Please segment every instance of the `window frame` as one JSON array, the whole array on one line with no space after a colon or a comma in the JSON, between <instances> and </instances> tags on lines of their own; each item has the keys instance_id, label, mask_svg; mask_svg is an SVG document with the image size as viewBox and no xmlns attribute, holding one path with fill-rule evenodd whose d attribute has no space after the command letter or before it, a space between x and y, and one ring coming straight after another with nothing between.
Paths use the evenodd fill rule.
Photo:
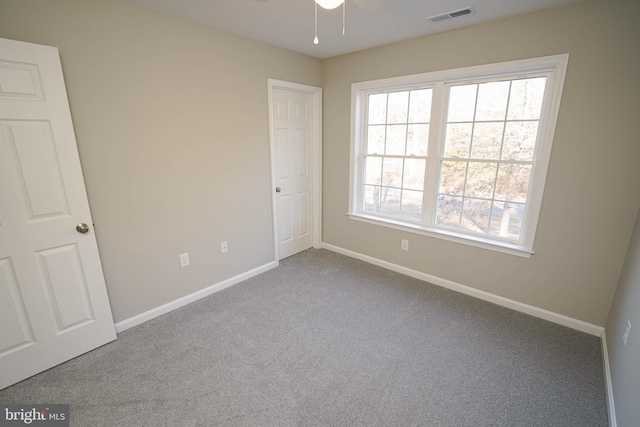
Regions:
<instances>
[{"instance_id":1,"label":"window frame","mask_svg":"<svg viewBox=\"0 0 640 427\"><path fill-rule=\"evenodd\" d=\"M550 56L445 70L353 83L351 89L351 115L349 205L347 216L351 219L501 252L529 258L534 252L533 247L540 211L568 61L569 53ZM480 235L438 226L434 220L439 177L439 162L444 153L444 136L448 104L446 88L456 84L476 83L480 80L490 80L496 77L510 79L526 77L537 77L545 74L547 80L540 118L529 193L527 199L522 238L517 242L496 238L489 235ZM369 94L403 90L423 89L433 87L428 151L424 192L433 198L423 205L423 223L417 224L395 218L364 212L362 206L366 142L367 110L366 102Z\"/></svg>"}]
</instances>

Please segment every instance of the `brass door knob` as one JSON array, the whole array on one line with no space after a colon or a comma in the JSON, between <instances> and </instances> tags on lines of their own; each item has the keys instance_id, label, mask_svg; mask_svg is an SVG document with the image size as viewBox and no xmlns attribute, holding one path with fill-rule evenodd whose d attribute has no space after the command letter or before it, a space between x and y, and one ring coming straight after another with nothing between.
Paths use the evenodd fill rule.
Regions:
<instances>
[{"instance_id":1,"label":"brass door knob","mask_svg":"<svg viewBox=\"0 0 640 427\"><path fill-rule=\"evenodd\" d=\"M89 230L89 226L85 223L81 223L76 226L76 230L80 233L87 233Z\"/></svg>"},{"instance_id":2,"label":"brass door knob","mask_svg":"<svg viewBox=\"0 0 640 427\"><path fill-rule=\"evenodd\" d=\"M279 192L277 193L281 192L281 188L280 187L276 187L276 192Z\"/></svg>"}]
</instances>

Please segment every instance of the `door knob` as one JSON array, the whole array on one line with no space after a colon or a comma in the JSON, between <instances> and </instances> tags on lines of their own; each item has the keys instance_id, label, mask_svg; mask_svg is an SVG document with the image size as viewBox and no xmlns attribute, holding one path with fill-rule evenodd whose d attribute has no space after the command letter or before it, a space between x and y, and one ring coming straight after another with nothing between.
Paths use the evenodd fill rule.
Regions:
<instances>
[{"instance_id":1,"label":"door knob","mask_svg":"<svg viewBox=\"0 0 640 427\"><path fill-rule=\"evenodd\" d=\"M280 187L276 187L276 192L279 192L277 193L281 192L281 188Z\"/></svg>"},{"instance_id":2,"label":"door knob","mask_svg":"<svg viewBox=\"0 0 640 427\"><path fill-rule=\"evenodd\" d=\"M80 233L87 233L89 230L89 226L85 223L81 223L76 226L76 230Z\"/></svg>"}]
</instances>

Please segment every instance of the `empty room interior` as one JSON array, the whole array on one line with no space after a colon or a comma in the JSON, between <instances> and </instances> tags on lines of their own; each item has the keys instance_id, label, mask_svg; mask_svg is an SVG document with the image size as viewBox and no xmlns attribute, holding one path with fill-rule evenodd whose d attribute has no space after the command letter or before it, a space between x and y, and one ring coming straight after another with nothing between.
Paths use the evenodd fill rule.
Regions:
<instances>
[{"instance_id":1,"label":"empty room interior","mask_svg":"<svg viewBox=\"0 0 640 427\"><path fill-rule=\"evenodd\" d=\"M1 403L23 413L36 404L67 404L72 425L398 425L453 426L513 425L640 426L640 73L640 2L633 0L440 1L348 0L329 10L309 0L170 1L166 0L0 0L0 141L0 211ZM66 115L26 119L22 111L67 95L70 138L57 122ZM57 185L62 188L61 211L47 211ZM36 247L34 236L51 232L59 240ZM76 191L91 210L75 217ZM59 137L71 142L70 149L56 152ZM57 219L65 231L41 231ZM10 201L22 190L31 204ZM56 274L81 284L70 290ZM42 134L43 144L24 148ZM32 87L22 77L39 75ZM498 128L501 136L481 138ZM67 190L70 176L79 183Z\"/></svg>"}]
</instances>

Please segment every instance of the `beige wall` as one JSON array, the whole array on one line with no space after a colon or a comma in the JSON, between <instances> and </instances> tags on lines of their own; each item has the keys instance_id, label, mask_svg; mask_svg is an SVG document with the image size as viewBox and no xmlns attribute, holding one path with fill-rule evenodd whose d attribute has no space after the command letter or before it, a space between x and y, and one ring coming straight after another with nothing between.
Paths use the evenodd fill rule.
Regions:
<instances>
[{"instance_id":1,"label":"beige wall","mask_svg":"<svg viewBox=\"0 0 640 427\"><path fill-rule=\"evenodd\" d=\"M637 78L640 74L640 28L635 21L640 14L640 2L596 0L525 15L376 48L324 61L324 242L331 244L597 325L604 326L640 202L640 92ZM350 84L360 81L555 54L569 53L570 57L534 249L536 254L527 259L419 235L410 234L348 219L350 95ZM410 239L410 252L400 251L401 238Z\"/></svg>"},{"instance_id":2,"label":"beige wall","mask_svg":"<svg viewBox=\"0 0 640 427\"><path fill-rule=\"evenodd\" d=\"M637 403L640 395L640 253L640 214L636 222L634 232L627 253L623 269L615 295L606 327L607 348L609 357L611 380L616 412L617 426L640 426L640 408ZM626 346L623 345L623 336L629 320L633 324Z\"/></svg>"},{"instance_id":3,"label":"beige wall","mask_svg":"<svg viewBox=\"0 0 640 427\"><path fill-rule=\"evenodd\" d=\"M0 0L0 37L56 46L60 49L80 153L114 316L117 322L273 261L271 222L266 79L270 77L324 87L324 241L332 244L598 325L604 326L640 202L640 142L640 95L636 79L640 72L640 31L633 19L640 14L640 2L595 0L403 42L322 61L110 0ZM348 199L350 84L358 81L554 54L571 54L533 257L526 259L352 221L346 217ZM190 252L192 267L179 269L178 253ZM400 238L409 238L411 251L400 252ZM218 243L228 240L230 252L221 256Z\"/></svg>"},{"instance_id":4,"label":"beige wall","mask_svg":"<svg viewBox=\"0 0 640 427\"><path fill-rule=\"evenodd\" d=\"M322 82L320 60L110 0L0 0L0 37L59 47L82 165L113 313L117 322L270 262L274 259L269 174L267 77L319 86ZM180 252L190 252L191 267L181 269L177 260ZM229 254L220 254L220 241L229 241Z\"/></svg>"}]
</instances>

